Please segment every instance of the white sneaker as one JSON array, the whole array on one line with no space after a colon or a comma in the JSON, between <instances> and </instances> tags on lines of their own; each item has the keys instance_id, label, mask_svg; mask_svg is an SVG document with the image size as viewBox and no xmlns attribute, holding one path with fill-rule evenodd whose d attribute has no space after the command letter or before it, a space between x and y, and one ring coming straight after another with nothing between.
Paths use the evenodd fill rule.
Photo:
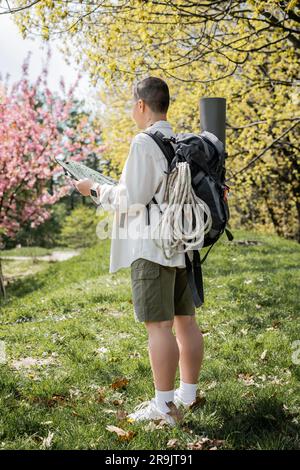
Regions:
<instances>
[{"instance_id":1,"label":"white sneaker","mask_svg":"<svg viewBox=\"0 0 300 470\"><path fill-rule=\"evenodd\" d=\"M135 420L133 421L148 420L158 420L163 419L169 424L173 426L176 424L174 418L168 414L163 412L158 409L156 405L155 398L151 398L153 399L143 402L135 407L135 411L126 416L129 418Z\"/></svg>"},{"instance_id":2,"label":"white sneaker","mask_svg":"<svg viewBox=\"0 0 300 470\"><path fill-rule=\"evenodd\" d=\"M183 401L179 395L179 388L174 391L174 402L177 407L181 406L180 405L186 408L187 408L194 402L187 402Z\"/></svg>"}]
</instances>

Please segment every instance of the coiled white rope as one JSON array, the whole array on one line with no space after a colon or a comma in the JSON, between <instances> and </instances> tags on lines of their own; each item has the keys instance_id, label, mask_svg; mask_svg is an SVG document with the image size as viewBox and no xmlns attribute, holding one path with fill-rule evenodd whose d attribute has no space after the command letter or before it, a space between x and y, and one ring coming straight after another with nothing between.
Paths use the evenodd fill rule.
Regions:
<instances>
[{"instance_id":1,"label":"coiled white rope","mask_svg":"<svg viewBox=\"0 0 300 470\"><path fill-rule=\"evenodd\" d=\"M192 185L190 168L188 162L177 162L176 166L168 176L164 198L168 204L154 230L154 241L157 246L162 249L165 257L169 259L175 254L181 252L185 252L194 248L200 249L204 241L204 235L211 229L212 223L211 213L208 205L195 194ZM193 213L195 226L193 230L193 215ZM184 220L182 224L182 214L184 214ZM203 220L206 213L206 221ZM157 237L157 231L159 231L159 235Z\"/></svg>"}]
</instances>

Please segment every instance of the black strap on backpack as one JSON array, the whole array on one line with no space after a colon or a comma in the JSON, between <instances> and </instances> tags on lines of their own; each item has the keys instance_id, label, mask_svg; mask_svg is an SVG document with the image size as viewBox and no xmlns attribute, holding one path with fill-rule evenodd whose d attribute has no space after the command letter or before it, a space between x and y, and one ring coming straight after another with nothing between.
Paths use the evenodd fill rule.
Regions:
<instances>
[{"instance_id":1,"label":"black strap on backpack","mask_svg":"<svg viewBox=\"0 0 300 470\"><path fill-rule=\"evenodd\" d=\"M165 156L168 162L168 168L169 168L174 157L175 153L174 149L171 143L170 144L170 139L165 136L160 131L156 131L155 133L144 131L142 132L150 136L157 144ZM147 225L151 224L150 223L150 204L152 201L156 204L158 204L154 196L151 201L146 205L147 213ZM160 212L162 213L161 209Z\"/></svg>"},{"instance_id":2,"label":"black strap on backpack","mask_svg":"<svg viewBox=\"0 0 300 470\"><path fill-rule=\"evenodd\" d=\"M170 141L174 139L173 137L169 138L167 137L159 131L157 131L154 133L153 133L145 131L142 132L150 136L157 144L160 148L161 150L164 154L168 162L168 166L169 168L174 157L175 153L174 149Z\"/></svg>"},{"instance_id":3,"label":"black strap on backpack","mask_svg":"<svg viewBox=\"0 0 300 470\"><path fill-rule=\"evenodd\" d=\"M201 263L200 254L198 250L193 250L193 258L192 263L187 253L185 253L186 269L188 282L191 289L194 303L196 307L200 307L204 302L204 296L203 281Z\"/></svg>"}]
</instances>

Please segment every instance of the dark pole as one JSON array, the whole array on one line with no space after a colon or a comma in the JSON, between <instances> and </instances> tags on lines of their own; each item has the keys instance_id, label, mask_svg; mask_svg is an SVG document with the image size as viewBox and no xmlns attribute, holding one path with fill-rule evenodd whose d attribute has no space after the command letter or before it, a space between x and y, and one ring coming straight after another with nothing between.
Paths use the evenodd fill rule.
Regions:
<instances>
[{"instance_id":1,"label":"dark pole","mask_svg":"<svg viewBox=\"0 0 300 470\"><path fill-rule=\"evenodd\" d=\"M226 99L217 97L204 97L200 99L200 123L201 131L207 131L212 133L216 135L223 144L225 150L226 144L226 131L225 133L226 125Z\"/></svg>"}]
</instances>

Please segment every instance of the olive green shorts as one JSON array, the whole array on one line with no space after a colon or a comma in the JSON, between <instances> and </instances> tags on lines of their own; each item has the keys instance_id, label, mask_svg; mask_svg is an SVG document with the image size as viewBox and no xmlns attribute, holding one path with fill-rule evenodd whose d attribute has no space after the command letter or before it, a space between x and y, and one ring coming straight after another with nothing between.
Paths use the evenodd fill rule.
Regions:
<instances>
[{"instance_id":1,"label":"olive green shorts","mask_svg":"<svg viewBox=\"0 0 300 470\"><path fill-rule=\"evenodd\" d=\"M146 259L138 258L131 265L132 294L134 309L134 314L136 321L145 322L172 320L175 315L195 315L195 307L191 291L187 281L186 268L164 266Z\"/></svg>"}]
</instances>

